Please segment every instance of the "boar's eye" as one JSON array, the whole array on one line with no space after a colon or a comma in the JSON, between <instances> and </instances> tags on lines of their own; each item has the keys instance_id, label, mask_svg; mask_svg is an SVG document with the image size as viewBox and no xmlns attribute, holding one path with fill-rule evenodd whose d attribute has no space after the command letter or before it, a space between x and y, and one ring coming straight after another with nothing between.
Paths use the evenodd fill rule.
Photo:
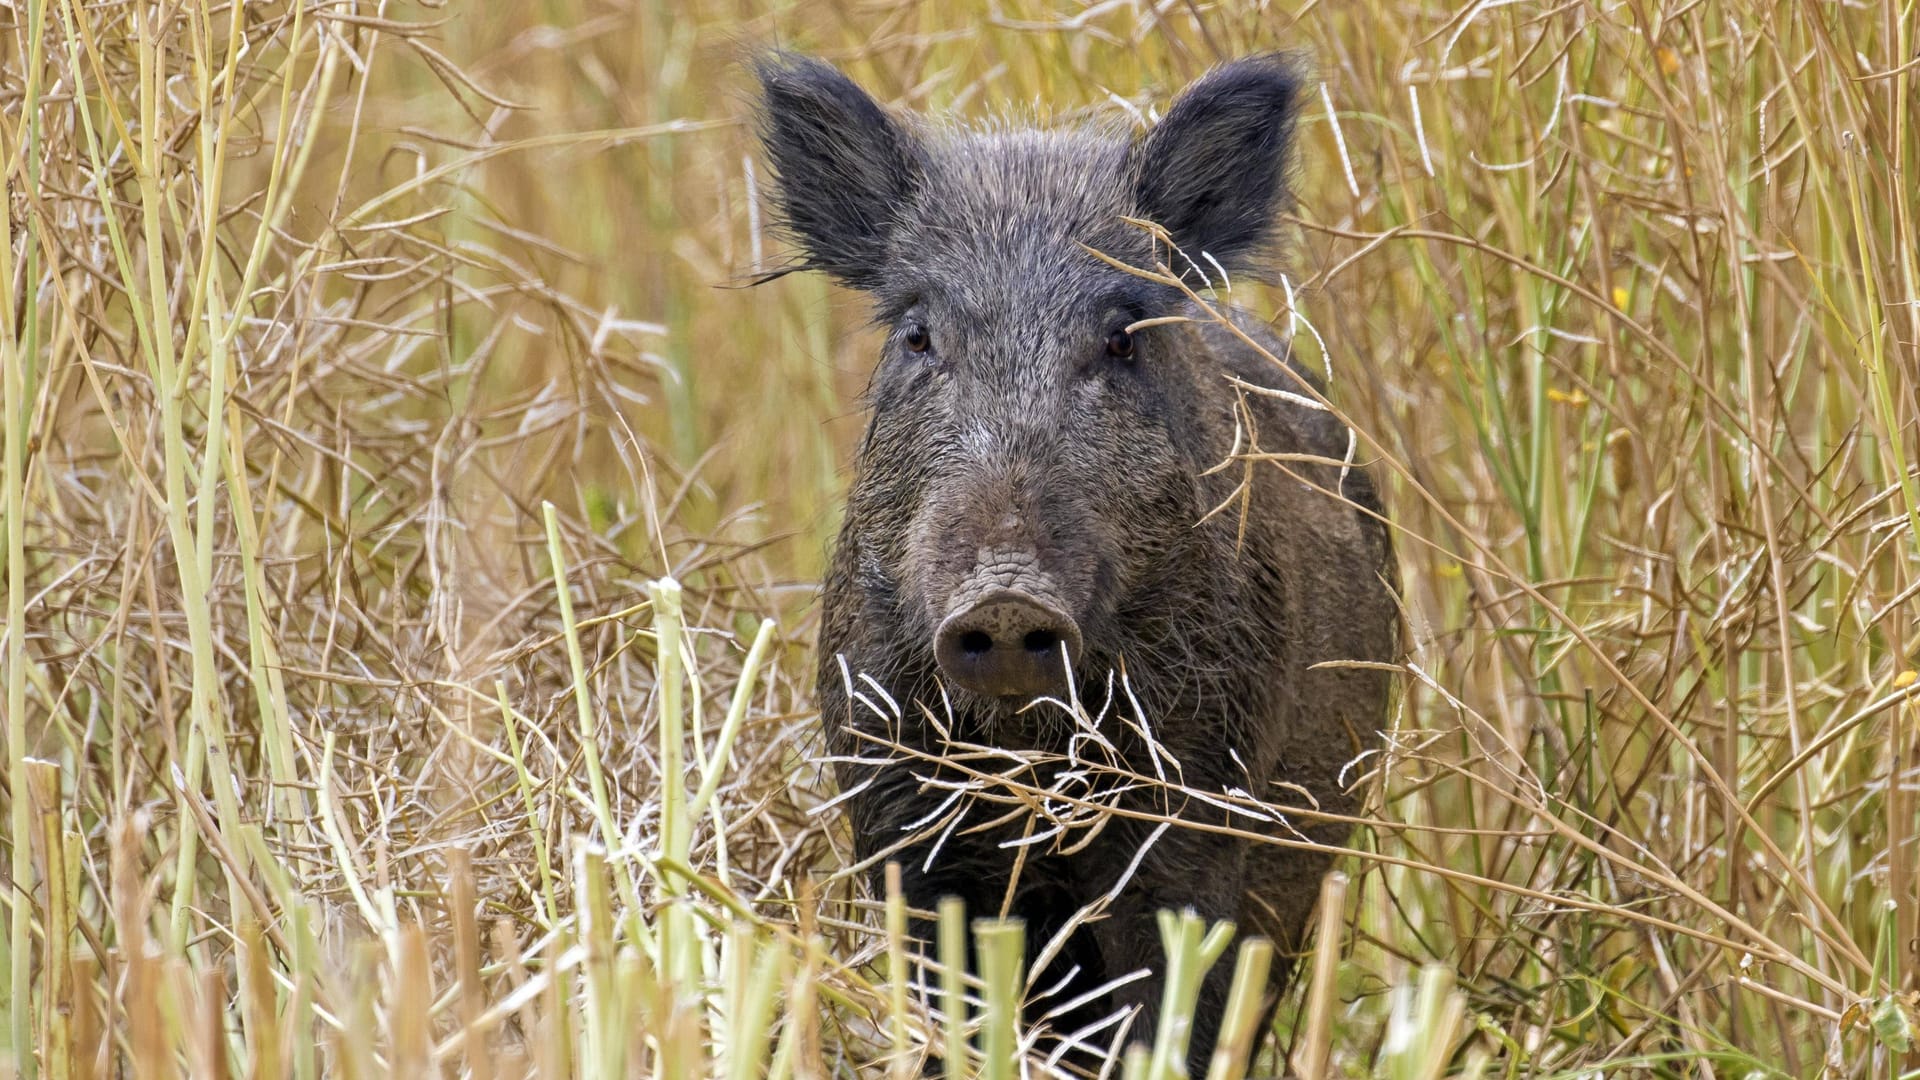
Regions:
<instances>
[{"instance_id":1,"label":"boar's eye","mask_svg":"<svg viewBox=\"0 0 1920 1080\"><path fill-rule=\"evenodd\" d=\"M905 327L902 337L903 342L908 350L915 353L925 353L930 349L932 342L930 333L924 325L917 323L911 323Z\"/></svg>"},{"instance_id":2,"label":"boar's eye","mask_svg":"<svg viewBox=\"0 0 1920 1080\"><path fill-rule=\"evenodd\" d=\"M1106 342L1106 353L1113 358L1124 360L1132 360L1135 354L1135 343L1133 335L1123 327L1114 331L1108 335Z\"/></svg>"}]
</instances>

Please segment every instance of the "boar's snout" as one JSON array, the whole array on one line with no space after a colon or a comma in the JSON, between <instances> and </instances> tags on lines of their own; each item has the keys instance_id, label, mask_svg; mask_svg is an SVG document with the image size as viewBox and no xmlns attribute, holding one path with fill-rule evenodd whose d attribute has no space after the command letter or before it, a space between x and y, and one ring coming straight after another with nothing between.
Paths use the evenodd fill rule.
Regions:
<instances>
[{"instance_id":1,"label":"boar's snout","mask_svg":"<svg viewBox=\"0 0 1920 1080\"><path fill-rule=\"evenodd\" d=\"M1068 666L1079 658L1081 632L1071 616L1025 591L1001 587L955 609L942 622L936 633L935 656L942 673L963 688L983 696L1028 698L1065 694Z\"/></svg>"}]
</instances>

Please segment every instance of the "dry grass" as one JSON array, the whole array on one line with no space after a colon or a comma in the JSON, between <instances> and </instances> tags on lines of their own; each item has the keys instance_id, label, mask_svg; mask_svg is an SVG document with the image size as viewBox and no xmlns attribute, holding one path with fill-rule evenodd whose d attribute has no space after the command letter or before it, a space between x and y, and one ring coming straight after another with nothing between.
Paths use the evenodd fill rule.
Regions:
<instances>
[{"instance_id":1,"label":"dry grass","mask_svg":"<svg viewBox=\"0 0 1920 1080\"><path fill-rule=\"evenodd\" d=\"M0 8L0 156L10 243L0 247L9 922L3 1071L46 1076L579 1075L847 1075L949 1044L940 996L890 960L888 920L863 908L807 706L811 595L871 344L858 306L813 279L734 289L769 254L753 196L738 43L773 39L823 51L888 98L929 110L1147 107L1216 58L1275 45L1313 50L1325 85L1305 117L1307 163L1292 294L1260 297L1332 383L1395 512L1412 634L1400 710L1355 777L1371 792L1306 976L1279 1016L1279 1044L1300 1076L1914 1076L1920 688L1920 259L1914 3L1481 3L1454 12L1380 0L1334 4L798 2L775 9L576 0L480 6L39 0ZM1018 972L990 969L983 1041L1005 1046ZM1200 926L1169 926L1187 961L1209 949ZM1127 1075L1167 1075L1166 1053L1130 1060ZM1022 798L1013 768L981 791Z\"/></svg>"}]
</instances>

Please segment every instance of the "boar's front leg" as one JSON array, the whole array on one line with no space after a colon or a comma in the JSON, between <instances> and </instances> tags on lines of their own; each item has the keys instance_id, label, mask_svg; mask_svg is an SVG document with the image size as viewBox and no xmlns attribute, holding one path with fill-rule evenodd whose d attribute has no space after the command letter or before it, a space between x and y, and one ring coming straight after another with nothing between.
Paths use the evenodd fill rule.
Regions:
<instances>
[{"instance_id":1,"label":"boar's front leg","mask_svg":"<svg viewBox=\"0 0 1920 1080\"><path fill-rule=\"evenodd\" d=\"M1245 876L1246 844L1240 839L1174 826L1152 841L1135 873L1110 906L1108 916L1092 926L1104 967L1110 979L1143 969L1153 972L1153 978L1136 980L1114 991L1115 1005L1138 1007L1129 1040L1150 1043L1155 1039L1167 962L1158 924L1158 912L1191 910L1210 922L1236 919ZM1225 957L1210 969L1201 986L1195 1011L1188 1058L1191 1076L1204 1075L1231 984L1232 962ZM1131 848L1109 850L1105 855L1117 876L1152 836L1152 823L1131 822L1114 837L1118 849L1130 841Z\"/></svg>"},{"instance_id":2,"label":"boar's front leg","mask_svg":"<svg viewBox=\"0 0 1920 1080\"><path fill-rule=\"evenodd\" d=\"M839 780L847 787L866 785L847 802L856 856L861 862L873 862L868 871L873 897L885 899L885 863L899 863L903 898L911 910L933 912L944 897L960 897L970 917L998 912L1013 857L997 845L1002 835L969 833L965 816L969 808L965 802L942 810L949 788L924 786L918 774L929 774L937 779L959 779L943 766L903 760L853 766L842 763ZM916 917L910 920L908 931L929 952L938 935L934 922Z\"/></svg>"}]
</instances>

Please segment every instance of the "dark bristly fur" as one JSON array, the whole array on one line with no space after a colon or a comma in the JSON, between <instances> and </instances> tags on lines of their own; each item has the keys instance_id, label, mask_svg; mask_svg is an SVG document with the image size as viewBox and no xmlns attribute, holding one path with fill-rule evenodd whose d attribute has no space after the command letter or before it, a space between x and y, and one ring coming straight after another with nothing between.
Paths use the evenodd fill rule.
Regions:
<instances>
[{"instance_id":1,"label":"dark bristly fur","mask_svg":"<svg viewBox=\"0 0 1920 1080\"><path fill-rule=\"evenodd\" d=\"M924 762L885 764L887 741L938 756L946 743L927 717L951 718L952 738L1020 750L1060 749L1073 728L1057 709L973 695L942 679L931 648L936 627L989 560L1010 553L1073 619L1085 641L1073 675L1094 712L1113 672L1123 672L1152 731L1192 790L1243 789L1274 803L1299 802L1294 784L1335 815L1352 808L1337 775L1382 723L1389 685L1381 671L1317 663L1391 660L1398 635L1389 542L1366 471L1296 461L1255 470L1248 512L1207 513L1233 496L1244 470L1207 471L1232 453L1239 426L1267 452L1344 459L1349 435L1328 413L1281 396L1238 393L1231 380L1299 392L1315 380L1298 367L1280 368L1178 292L1102 263L1086 247L1147 267L1155 256L1149 237L1121 217L1155 219L1191 259L1174 256L1191 281L1263 273L1271 264L1300 79L1286 58L1263 55L1223 66L1196 82L1143 138L1099 129L930 130L888 113L839 72L813 59L778 52L759 57L762 137L777 179L776 204L807 265L870 294L889 333L869 391L872 414L825 587L818 699L831 744L840 766L858 852L864 858L899 845L908 902L925 910L954 893L977 915L998 912L1013 876L1018 822L968 832L998 809L948 830L939 850L907 831L950 795L922 778L954 774ZM1154 911L1188 907L1295 946L1329 860L1319 855L1177 827L1154 841L1104 917L1077 931L1056 970L1081 969L1058 999L1161 961ZM1074 910L1112 889L1154 829L1153 821L1117 816L1081 851L1029 848L1010 905L1038 949ZM1124 698L1101 728L1133 773L1156 771ZM1197 1065L1210 1051L1231 965L1219 964L1204 986L1192 1052ZM1131 1004L1146 1011L1132 1031L1150 1034L1161 987L1144 978L1056 1026ZM1123 806L1225 825L1218 808L1163 791L1138 791ZM872 678L902 709L897 721L850 698L845 671ZM1131 356L1109 353L1109 336L1137 320L1173 314L1195 320L1137 330ZM1277 357L1286 347L1258 323L1234 315L1234 325ZM1339 842L1340 826L1302 826L1316 841Z\"/></svg>"}]
</instances>

